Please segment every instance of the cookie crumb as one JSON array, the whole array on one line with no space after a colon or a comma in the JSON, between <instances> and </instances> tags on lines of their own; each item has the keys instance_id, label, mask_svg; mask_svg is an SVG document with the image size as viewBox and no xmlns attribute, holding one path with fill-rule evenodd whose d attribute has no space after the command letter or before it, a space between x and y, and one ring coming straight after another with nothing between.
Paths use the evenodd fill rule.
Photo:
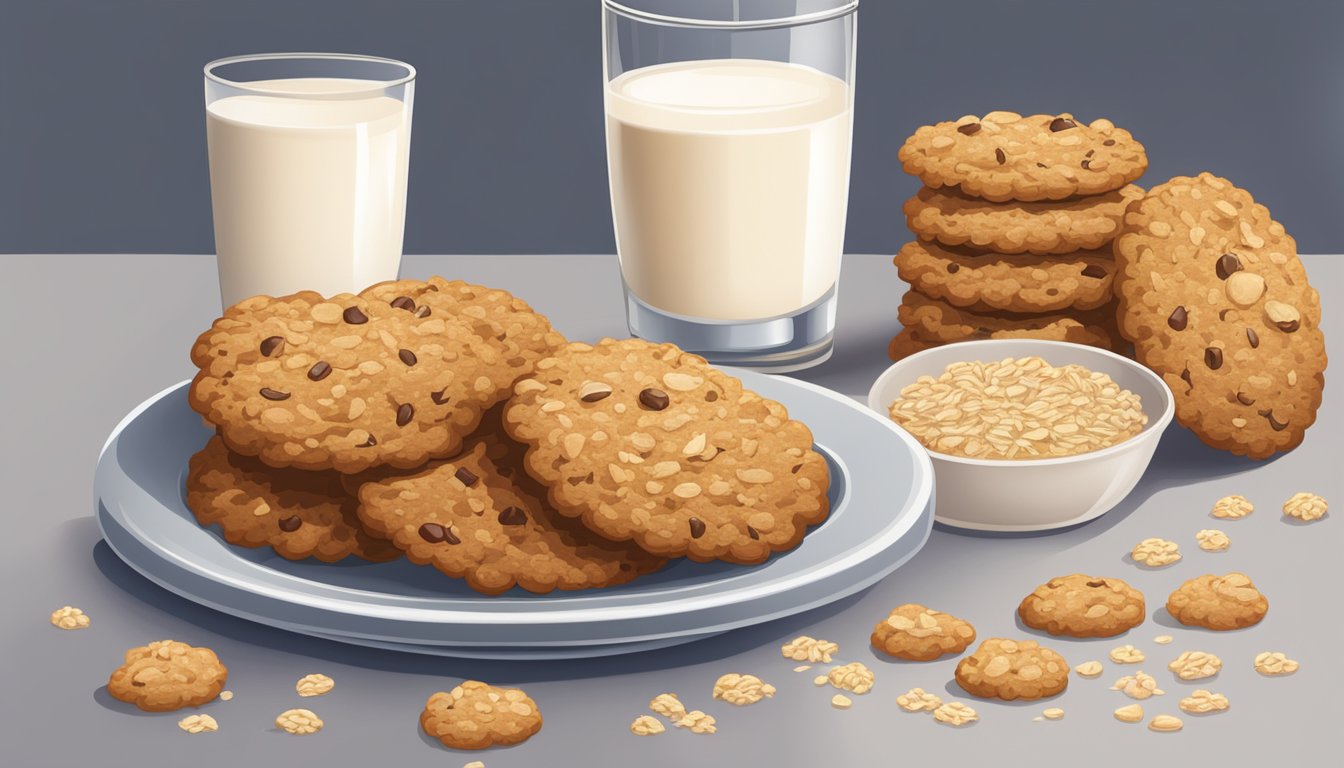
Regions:
<instances>
[{"instance_id":1,"label":"cookie crumb","mask_svg":"<svg viewBox=\"0 0 1344 768\"><path fill-rule=\"evenodd\" d=\"M218 723L214 718L206 714L189 715L178 722L178 727L185 732L192 734L196 734L204 732L214 732L218 730Z\"/></svg>"},{"instance_id":2,"label":"cookie crumb","mask_svg":"<svg viewBox=\"0 0 1344 768\"><path fill-rule=\"evenodd\" d=\"M695 710L686 713L674 723L677 727L686 728L696 734L713 734L717 731L715 718L699 710Z\"/></svg>"},{"instance_id":3,"label":"cookie crumb","mask_svg":"<svg viewBox=\"0 0 1344 768\"><path fill-rule=\"evenodd\" d=\"M837 688L859 694L864 694L871 690L875 681L873 672L859 661L830 669L828 677L830 684Z\"/></svg>"},{"instance_id":4,"label":"cookie crumb","mask_svg":"<svg viewBox=\"0 0 1344 768\"><path fill-rule=\"evenodd\" d=\"M1196 533L1196 540L1201 550L1213 552L1226 551L1230 546L1230 539L1224 532L1214 529L1202 529Z\"/></svg>"},{"instance_id":5,"label":"cookie crumb","mask_svg":"<svg viewBox=\"0 0 1344 768\"><path fill-rule=\"evenodd\" d=\"M662 734L665 730L665 726L657 719L649 715L639 715L631 724L629 728L630 732L638 736L644 736Z\"/></svg>"},{"instance_id":6,"label":"cookie crumb","mask_svg":"<svg viewBox=\"0 0 1344 768\"><path fill-rule=\"evenodd\" d=\"M1255 657L1254 664L1255 670L1264 676L1281 676L1293 674L1299 669L1300 665L1297 661L1290 659L1282 652L1262 652Z\"/></svg>"},{"instance_id":7,"label":"cookie crumb","mask_svg":"<svg viewBox=\"0 0 1344 768\"><path fill-rule=\"evenodd\" d=\"M1136 545L1131 552L1131 556L1136 564L1154 568L1162 567L1179 561L1181 556L1177 542L1158 538L1147 538Z\"/></svg>"},{"instance_id":8,"label":"cookie crumb","mask_svg":"<svg viewBox=\"0 0 1344 768\"><path fill-rule=\"evenodd\" d=\"M1217 674L1222 666L1222 661L1217 655L1200 651L1188 651L1182 653L1167 666L1172 671L1182 680L1193 680L1206 678Z\"/></svg>"},{"instance_id":9,"label":"cookie crumb","mask_svg":"<svg viewBox=\"0 0 1344 768\"><path fill-rule=\"evenodd\" d=\"M651 700L648 705L650 710L674 722L686 715L687 711L684 705L675 693L664 693L658 695Z\"/></svg>"},{"instance_id":10,"label":"cookie crumb","mask_svg":"<svg viewBox=\"0 0 1344 768\"><path fill-rule=\"evenodd\" d=\"M90 618L81 609L66 605L53 612L50 617L50 623L60 629L65 630L76 630L88 628L90 624Z\"/></svg>"},{"instance_id":11,"label":"cookie crumb","mask_svg":"<svg viewBox=\"0 0 1344 768\"><path fill-rule=\"evenodd\" d=\"M1138 663L1143 661L1147 658L1144 653L1133 645L1128 644L1112 649L1109 653L1109 657L1111 661L1121 664Z\"/></svg>"},{"instance_id":12,"label":"cookie crumb","mask_svg":"<svg viewBox=\"0 0 1344 768\"><path fill-rule=\"evenodd\" d=\"M229 701L233 699L234 695L231 690L224 690L219 694L218 698L222 701Z\"/></svg>"},{"instance_id":13,"label":"cookie crumb","mask_svg":"<svg viewBox=\"0 0 1344 768\"><path fill-rule=\"evenodd\" d=\"M1181 719L1177 717L1169 715L1158 715L1151 720L1148 725L1149 730L1160 732L1171 732L1180 731L1183 727L1183 723Z\"/></svg>"},{"instance_id":14,"label":"cookie crumb","mask_svg":"<svg viewBox=\"0 0 1344 768\"><path fill-rule=\"evenodd\" d=\"M1163 645L1172 643L1174 641L1174 637L1170 635L1160 635L1153 639L1154 643Z\"/></svg>"},{"instance_id":15,"label":"cookie crumb","mask_svg":"<svg viewBox=\"0 0 1344 768\"><path fill-rule=\"evenodd\" d=\"M277 727L288 733L296 735L306 735L315 733L321 730L324 724L322 720L311 710L299 708L284 711L276 717L275 723Z\"/></svg>"},{"instance_id":16,"label":"cookie crumb","mask_svg":"<svg viewBox=\"0 0 1344 768\"><path fill-rule=\"evenodd\" d=\"M1117 690L1134 699L1143 700L1155 695L1162 695L1166 692L1158 688L1155 678L1139 670L1133 675L1122 677L1112 686L1110 690Z\"/></svg>"},{"instance_id":17,"label":"cookie crumb","mask_svg":"<svg viewBox=\"0 0 1344 768\"><path fill-rule=\"evenodd\" d=\"M805 664L794 667L793 669L794 673L807 671L811 669L813 665Z\"/></svg>"},{"instance_id":18,"label":"cookie crumb","mask_svg":"<svg viewBox=\"0 0 1344 768\"><path fill-rule=\"evenodd\" d=\"M934 694L926 692L921 688L916 687L897 697L897 705L907 712L930 712L935 710L943 704L941 698Z\"/></svg>"},{"instance_id":19,"label":"cookie crumb","mask_svg":"<svg viewBox=\"0 0 1344 768\"><path fill-rule=\"evenodd\" d=\"M952 726L962 726L977 721L978 716L974 709L961 702L948 702L936 708L933 713L935 721Z\"/></svg>"},{"instance_id":20,"label":"cookie crumb","mask_svg":"<svg viewBox=\"0 0 1344 768\"><path fill-rule=\"evenodd\" d=\"M1113 713L1115 719L1127 723L1136 723L1142 721L1144 714L1142 707L1137 704L1132 704L1117 708Z\"/></svg>"},{"instance_id":21,"label":"cookie crumb","mask_svg":"<svg viewBox=\"0 0 1344 768\"><path fill-rule=\"evenodd\" d=\"M1178 706L1182 711L1193 714L1200 714L1224 711L1228 709L1230 705L1226 696L1218 693L1213 693L1207 690L1201 689L1194 691L1191 695L1181 699Z\"/></svg>"},{"instance_id":22,"label":"cookie crumb","mask_svg":"<svg viewBox=\"0 0 1344 768\"><path fill-rule=\"evenodd\" d=\"M712 691L712 698L720 699L737 706L744 706L756 703L765 698L773 697L776 691L775 687L763 681L755 675L730 673L722 676L716 681Z\"/></svg>"},{"instance_id":23,"label":"cookie crumb","mask_svg":"<svg viewBox=\"0 0 1344 768\"><path fill-rule=\"evenodd\" d=\"M797 661L804 661L814 663L819 662L828 663L832 661L833 655L839 652L839 645L829 641L817 639L807 636L798 636L781 647L782 656Z\"/></svg>"},{"instance_id":24,"label":"cookie crumb","mask_svg":"<svg viewBox=\"0 0 1344 768\"><path fill-rule=\"evenodd\" d=\"M478 760L469 762L463 765L463 768L485 768L485 763Z\"/></svg>"},{"instance_id":25,"label":"cookie crumb","mask_svg":"<svg viewBox=\"0 0 1344 768\"><path fill-rule=\"evenodd\" d=\"M1046 709L1041 713L1047 720L1058 720L1063 718L1065 714L1064 709L1055 707Z\"/></svg>"},{"instance_id":26,"label":"cookie crumb","mask_svg":"<svg viewBox=\"0 0 1344 768\"><path fill-rule=\"evenodd\" d=\"M1237 495L1229 495L1218 500L1214 505L1210 513L1212 517L1223 519L1241 519L1252 513L1254 509L1253 504L1243 496Z\"/></svg>"},{"instance_id":27,"label":"cookie crumb","mask_svg":"<svg viewBox=\"0 0 1344 768\"><path fill-rule=\"evenodd\" d=\"M834 708L841 709L849 709L853 703L851 698L841 694L836 694L831 698L831 703Z\"/></svg>"},{"instance_id":28,"label":"cookie crumb","mask_svg":"<svg viewBox=\"0 0 1344 768\"><path fill-rule=\"evenodd\" d=\"M1318 495L1303 492L1295 494L1284 503L1283 508L1284 515L1308 522L1320 519L1328 513L1328 504L1324 498Z\"/></svg>"},{"instance_id":29,"label":"cookie crumb","mask_svg":"<svg viewBox=\"0 0 1344 768\"><path fill-rule=\"evenodd\" d=\"M813 678L814 685L818 686L822 686L826 685L829 681L828 675L818 675Z\"/></svg>"},{"instance_id":30,"label":"cookie crumb","mask_svg":"<svg viewBox=\"0 0 1344 768\"><path fill-rule=\"evenodd\" d=\"M334 686L334 679L322 674L309 674L298 680L295 687L299 697L311 697L324 695L332 690Z\"/></svg>"},{"instance_id":31,"label":"cookie crumb","mask_svg":"<svg viewBox=\"0 0 1344 768\"><path fill-rule=\"evenodd\" d=\"M1089 660L1078 665L1073 669L1077 674L1086 678L1094 678L1099 676L1103 670L1103 666L1100 662L1093 660Z\"/></svg>"}]
</instances>

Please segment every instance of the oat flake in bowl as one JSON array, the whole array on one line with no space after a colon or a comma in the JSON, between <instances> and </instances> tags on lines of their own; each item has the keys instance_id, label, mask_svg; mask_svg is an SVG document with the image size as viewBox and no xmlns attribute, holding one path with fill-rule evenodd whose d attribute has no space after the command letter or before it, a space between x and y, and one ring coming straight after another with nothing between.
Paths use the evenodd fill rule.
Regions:
<instances>
[{"instance_id":1,"label":"oat flake in bowl","mask_svg":"<svg viewBox=\"0 0 1344 768\"><path fill-rule=\"evenodd\" d=\"M1138 395L1119 386L1110 376L1073 363L1057 367L1034 355L987 362L972 361L951 363L939 377L923 376L901 390L900 395L889 407L889 416L931 451L971 458L1017 460L1072 456L1108 448L1139 434L1148 421Z\"/></svg>"}]
</instances>

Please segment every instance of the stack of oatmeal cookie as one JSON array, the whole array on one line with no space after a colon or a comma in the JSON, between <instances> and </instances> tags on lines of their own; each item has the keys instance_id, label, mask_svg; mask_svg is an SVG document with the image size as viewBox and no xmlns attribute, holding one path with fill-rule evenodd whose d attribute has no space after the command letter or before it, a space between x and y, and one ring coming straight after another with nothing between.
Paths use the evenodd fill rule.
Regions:
<instances>
[{"instance_id":1,"label":"stack of oatmeal cookie","mask_svg":"<svg viewBox=\"0 0 1344 768\"><path fill-rule=\"evenodd\" d=\"M901 278L911 285L898 311L903 330L890 342L889 353L894 360L931 347L969 339L1034 338L1070 341L1116 350L1124 343L1117 332L1111 284L1115 271L1110 242L1118 235L1126 207L1144 193L1131 183L1148 167L1144 147L1105 118L1083 125L1068 114L1027 116L1000 111L919 128L898 153L904 169L927 185L903 206L908 225L919 239L905 245L894 259Z\"/></svg>"},{"instance_id":2,"label":"stack of oatmeal cookie","mask_svg":"<svg viewBox=\"0 0 1344 768\"><path fill-rule=\"evenodd\" d=\"M518 587L536 593L622 585L676 557L754 564L795 545L828 514L829 471L806 426L790 418L782 405L743 388L741 381L674 347L630 339L571 345L539 314L506 291L436 278L380 283L360 293L326 298L310 291L279 298L259 296L230 307L195 343L191 358L200 370L190 388L188 402L216 432L189 462L186 503L202 525L219 525L226 542L245 547L270 546L284 558L333 562L352 556L375 562L407 557L492 596Z\"/></svg>"}]
</instances>

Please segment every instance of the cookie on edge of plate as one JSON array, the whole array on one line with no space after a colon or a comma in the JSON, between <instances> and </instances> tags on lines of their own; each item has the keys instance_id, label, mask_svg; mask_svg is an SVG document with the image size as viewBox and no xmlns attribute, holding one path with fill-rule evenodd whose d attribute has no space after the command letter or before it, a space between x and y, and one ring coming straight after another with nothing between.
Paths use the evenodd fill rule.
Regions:
<instances>
[{"instance_id":1,"label":"cookie on edge of plate","mask_svg":"<svg viewBox=\"0 0 1344 768\"><path fill-rule=\"evenodd\" d=\"M1206 574L1188 580L1170 594L1166 606L1168 613L1182 624L1220 631L1239 629L1257 624L1264 618L1269 608L1268 601L1246 574L1238 572L1230 572L1222 576Z\"/></svg>"},{"instance_id":2,"label":"cookie on edge of plate","mask_svg":"<svg viewBox=\"0 0 1344 768\"><path fill-rule=\"evenodd\" d=\"M268 545L284 558L298 561L310 556L322 562L335 562L352 555L375 563L400 558L401 552L389 542L369 534L360 523L356 511L359 502L342 487L342 476L335 472L269 468L256 458L231 453L220 437L214 436L190 459L186 487L186 501L201 526L220 525L224 539L234 545L254 548Z\"/></svg>"},{"instance_id":3,"label":"cookie on edge of plate","mask_svg":"<svg viewBox=\"0 0 1344 768\"><path fill-rule=\"evenodd\" d=\"M958 187L961 193L997 202L1058 200L1078 195L1095 195L1117 190L1141 176L1148 164L1145 148L1126 131L1103 118L1087 124L1076 121L1071 114L1023 116L1015 112L994 111L981 118L972 115L919 128L905 142L897 154L906 172L921 179L929 188Z\"/></svg>"},{"instance_id":4,"label":"cookie on edge of plate","mask_svg":"<svg viewBox=\"0 0 1344 768\"><path fill-rule=\"evenodd\" d=\"M436 692L429 697L420 717L420 724L425 733L453 749L475 750L524 742L542 728L543 720L535 701L520 689L497 687L473 680L468 680L447 692Z\"/></svg>"},{"instance_id":5,"label":"cookie on edge of plate","mask_svg":"<svg viewBox=\"0 0 1344 768\"><path fill-rule=\"evenodd\" d=\"M528 446L526 465L530 474L548 487L550 500L561 513L580 518L587 527L612 540L631 540L655 555L754 564L800 544L809 526L823 522L829 513L829 471L824 458L813 449L812 433L805 424L789 418L786 407L744 388L740 380L710 366L704 359L669 344L656 344L637 339L606 339L594 345L574 343L558 356L540 361L533 375L518 382L504 413L507 434Z\"/></svg>"},{"instance_id":6,"label":"cookie on edge of plate","mask_svg":"<svg viewBox=\"0 0 1344 768\"><path fill-rule=\"evenodd\" d=\"M904 604L892 609L888 617L877 623L870 638L871 646L892 657L915 661L930 661L949 654L960 654L977 638L974 627L963 619L917 604Z\"/></svg>"},{"instance_id":7,"label":"cookie on edge of plate","mask_svg":"<svg viewBox=\"0 0 1344 768\"><path fill-rule=\"evenodd\" d=\"M935 241L946 246L963 246L1004 254L1065 255L1076 251L1099 249L1111 242L1119 233L1126 207L1144 194L1144 189L1131 184L1120 189L1094 196L1055 201L1029 202L1006 205L960 194L948 188L935 189L924 186L902 206L908 228L924 241Z\"/></svg>"},{"instance_id":8,"label":"cookie on edge of plate","mask_svg":"<svg viewBox=\"0 0 1344 768\"><path fill-rule=\"evenodd\" d=\"M996 698L1009 701L1021 699L1034 700L1059 694L1068 687L1069 664L1058 653L1032 640L1014 640L1002 638L988 638L973 653L961 659L956 668L955 679L958 685L969 693L982 698Z\"/></svg>"},{"instance_id":9,"label":"cookie on edge of plate","mask_svg":"<svg viewBox=\"0 0 1344 768\"><path fill-rule=\"evenodd\" d=\"M164 712L189 707L198 707L215 699L226 684L228 671L211 648L193 646L173 640L161 640L127 650L122 665L111 673L107 686L108 692L116 699L133 704L143 711Z\"/></svg>"},{"instance_id":10,"label":"cookie on edge of plate","mask_svg":"<svg viewBox=\"0 0 1344 768\"><path fill-rule=\"evenodd\" d=\"M1053 634L1078 638L1109 637L1121 634L1143 623L1147 614L1143 594L1121 579L1089 576L1084 574L1072 574L1053 578L1038 587L1020 602L1018 614L1024 625Z\"/></svg>"},{"instance_id":11,"label":"cookie on edge of plate","mask_svg":"<svg viewBox=\"0 0 1344 768\"><path fill-rule=\"evenodd\" d=\"M359 488L359 516L365 525L406 552L411 562L433 566L448 576L465 579L470 588L487 595L499 595L516 586L535 593L603 587L623 583L662 567L664 559L648 553L629 542L612 542L550 508L544 491L527 477L509 477L508 466L517 466L523 449L489 430L470 441L464 454L409 475L394 476L382 481L365 481Z\"/></svg>"},{"instance_id":12,"label":"cookie on edge of plate","mask_svg":"<svg viewBox=\"0 0 1344 768\"><path fill-rule=\"evenodd\" d=\"M901 279L921 293L957 307L979 312L1049 313L1064 310L1092 310L1111 302L1115 264L1110 252L1103 250L1079 251L1064 257L1027 254L1009 255L978 251L915 239L904 245L893 259Z\"/></svg>"},{"instance_id":13,"label":"cookie on edge of plate","mask_svg":"<svg viewBox=\"0 0 1344 768\"><path fill-rule=\"evenodd\" d=\"M1295 241L1249 193L1207 172L1195 177L1178 177L1155 187L1127 210L1123 232L1115 242L1120 332L1135 345L1136 358L1164 378L1176 397L1176 419L1210 446L1259 459L1297 447L1314 421L1321 402L1327 358L1320 323L1320 298L1297 255Z\"/></svg>"}]
</instances>

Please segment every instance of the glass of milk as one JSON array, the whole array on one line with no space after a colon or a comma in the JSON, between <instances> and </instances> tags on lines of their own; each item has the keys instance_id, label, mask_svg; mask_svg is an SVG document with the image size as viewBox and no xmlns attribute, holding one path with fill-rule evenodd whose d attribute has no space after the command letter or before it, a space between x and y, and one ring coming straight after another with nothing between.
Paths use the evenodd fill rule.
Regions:
<instances>
[{"instance_id":1,"label":"glass of milk","mask_svg":"<svg viewBox=\"0 0 1344 768\"><path fill-rule=\"evenodd\" d=\"M606 137L613 219L631 334L655 341L669 341L716 362L782 372L822 363L831 353L849 183L857 0L603 0Z\"/></svg>"},{"instance_id":2,"label":"glass of milk","mask_svg":"<svg viewBox=\"0 0 1344 768\"><path fill-rule=\"evenodd\" d=\"M342 54L288 53L232 57L212 62L205 67L205 104L214 227L221 295L224 307L258 294L283 295L306 289L329 295L355 291L398 276L402 248L415 71L410 65L389 59Z\"/></svg>"}]
</instances>

